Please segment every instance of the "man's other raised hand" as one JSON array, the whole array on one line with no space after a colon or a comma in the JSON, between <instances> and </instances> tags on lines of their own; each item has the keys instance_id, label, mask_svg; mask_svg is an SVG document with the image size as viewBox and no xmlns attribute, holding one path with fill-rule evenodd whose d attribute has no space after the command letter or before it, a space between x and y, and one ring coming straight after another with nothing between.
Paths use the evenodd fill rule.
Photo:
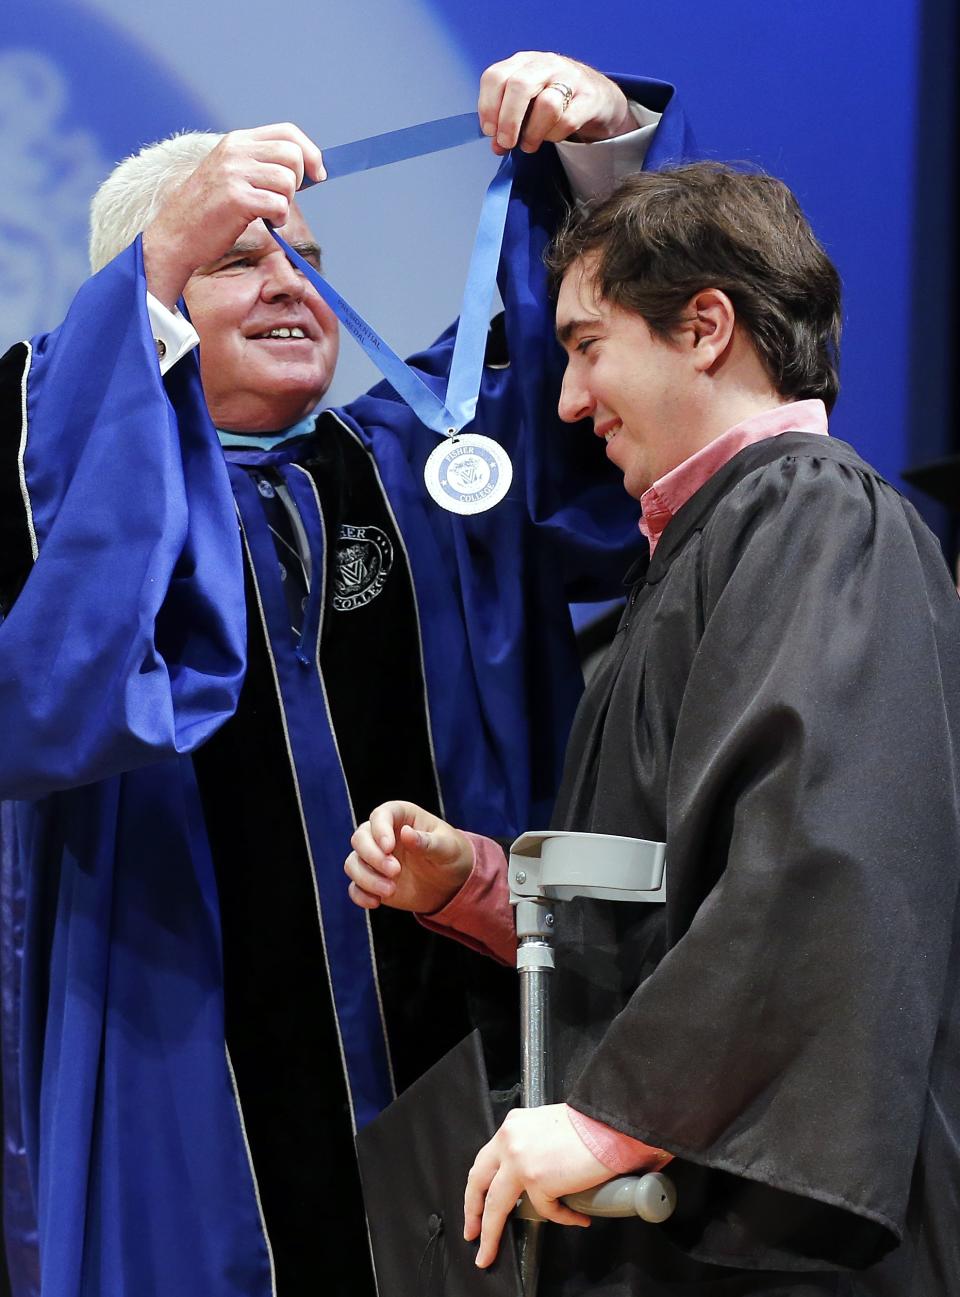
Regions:
<instances>
[{"instance_id":1,"label":"man's other raised hand","mask_svg":"<svg viewBox=\"0 0 960 1297\"><path fill-rule=\"evenodd\" d=\"M526 51L489 66L482 75L477 109L483 131L491 138L493 151L501 156L518 144L523 151L534 153L544 141L559 142L575 136L578 141L590 142L622 135L637 128L624 93L610 79L583 63L554 53Z\"/></svg>"},{"instance_id":2,"label":"man's other raised hand","mask_svg":"<svg viewBox=\"0 0 960 1297\"><path fill-rule=\"evenodd\" d=\"M144 266L150 293L170 308L175 304L190 276L200 267L213 263L228 252L252 222L262 218L279 227L287 222L292 202L305 174L318 181L326 178L320 149L294 124L283 123L227 133L181 185L172 189L143 235Z\"/></svg>"}]
</instances>

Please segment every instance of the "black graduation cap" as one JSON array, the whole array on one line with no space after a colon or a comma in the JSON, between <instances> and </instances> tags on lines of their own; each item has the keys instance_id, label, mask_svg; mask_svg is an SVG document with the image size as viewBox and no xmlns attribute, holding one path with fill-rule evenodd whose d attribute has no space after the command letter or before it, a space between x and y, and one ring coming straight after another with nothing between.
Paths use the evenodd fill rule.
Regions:
<instances>
[{"instance_id":1,"label":"black graduation cap","mask_svg":"<svg viewBox=\"0 0 960 1297\"><path fill-rule=\"evenodd\" d=\"M474 1031L404 1092L357 1136L357 1148L380 1297L523 1297L511 1224L505 1229L496 1261L485 1271L474 1266L477 1244L463 1241L463 1197L467 1176L478 1149L495 1134L496 1124L479 1033Z\"/></svg>"},{"instance_id":2,"label":"black graduation cap","mask_svg":"<svg viewBox=\"0 0 960 1297\"><path fill-rule=\"evenodd\" d=\"M953 455L911 467L903 471L901 475L905 481L955 512L960 513L960 455Z\"/></svg>"}]
</instances>

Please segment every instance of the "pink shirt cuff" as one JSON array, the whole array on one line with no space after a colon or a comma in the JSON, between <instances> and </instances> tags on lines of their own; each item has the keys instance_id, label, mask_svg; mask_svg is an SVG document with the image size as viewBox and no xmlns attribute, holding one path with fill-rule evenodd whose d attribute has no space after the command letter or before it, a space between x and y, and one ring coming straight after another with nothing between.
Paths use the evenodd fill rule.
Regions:
<instances>
[{"instance_id":1,"label":"pink shirt cuff","mask_svg":"<svg viewBox=\"0 0 960 1297\"><path fill-rule=\"evenodd\" d=\"M513 910L510 905L506 858L500 845L480 835L465 833L474 850L474 863L470 875L456 894L443 908L429 914L417 914L418 921L426 928L454 938L470 948L492 957L509 966L515 966L517 942Z\"/></svg>"},{"instance_id":2,"label":"pink shirt cuff","mask_svg":"<svg viewBox=\"0 0 960 1297\"><path fill-rule=\"evenodd\" d=\"M590 1152L614 1173L621 1174L642 1169L646 1171L659 1170L672 1160L672 1154L639 1141L565 1105L567 1113L575 1130Z\"/></svg>"}]
</instances>

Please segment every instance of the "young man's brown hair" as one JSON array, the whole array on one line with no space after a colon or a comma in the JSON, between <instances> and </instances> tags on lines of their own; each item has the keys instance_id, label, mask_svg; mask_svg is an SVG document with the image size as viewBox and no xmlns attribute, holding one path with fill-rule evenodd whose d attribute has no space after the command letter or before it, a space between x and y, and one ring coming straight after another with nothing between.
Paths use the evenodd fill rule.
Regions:
<instances>
[{"instance_id":1,"label":"young man's brown hair","mask_svg":"<svg viewBox=\"0 0 960 1297\"><path fill-rule=\"evenodd\" d=\"M701 162L671 169L638 173L622 181L612 193L572 212L546 254L555 289L574 261L596 257L594 272L597 291L606 301L644 317L654 334L668 340L683 317L688 302L699 291L710 286L726 293L780 395L794 399L820 397L831 410L839 389L838 367L841 324L841 285L837 271L812 232L793 194L783 182L760 172L738 170L722 164Z\"/></svg>"}]
</instances>

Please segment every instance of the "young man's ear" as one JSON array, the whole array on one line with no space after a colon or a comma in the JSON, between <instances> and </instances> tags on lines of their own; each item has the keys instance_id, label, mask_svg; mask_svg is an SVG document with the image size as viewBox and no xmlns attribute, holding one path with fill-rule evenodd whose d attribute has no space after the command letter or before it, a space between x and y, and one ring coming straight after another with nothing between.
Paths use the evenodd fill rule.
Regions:
<instances>
[{"instance_id":1,"label":"young man's ear","mask_svg":"<svg viewBox=\"0 0 960 1297\"><path fill-rule=\"evenodd\" d=\"M724 291L714 288L706 288L701 290L690 299L684 312L683 333L697 370L705 372L711 369L725 354L733 338L736 321L736 314L732 303Z\"/></svg>"}]
</instances>

